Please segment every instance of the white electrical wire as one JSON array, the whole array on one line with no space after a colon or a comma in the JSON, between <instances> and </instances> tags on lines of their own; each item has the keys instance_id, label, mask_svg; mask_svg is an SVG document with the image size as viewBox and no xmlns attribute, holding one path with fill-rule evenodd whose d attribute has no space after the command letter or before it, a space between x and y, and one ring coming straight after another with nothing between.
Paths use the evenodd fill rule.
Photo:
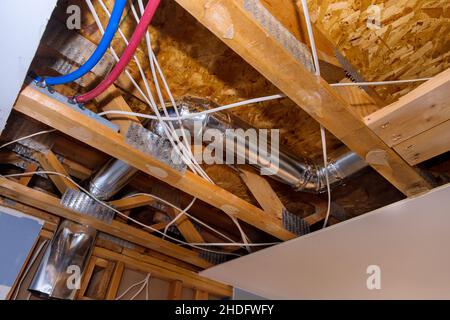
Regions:
<instances>
[{"instance_id":1,"label":"white electrical wire","mask_svg":"<svg viewBox=\"0 0 450 320\"><path fill-rule=\"evenodd\" d=\"M54 132L57 130L55 129L49 129L51 130L46 130L34 133L27 136L22 137L18 139L11 141L0 146L0 150L1 149L8 146L20 141L30 138L40 135L48 133Z\"/></svg>"},{"instance_id":2,"label":"white electrical wire","mask_svg":"<svg viewBox=\"0 0 450 320\"><path fill-rule=\"evenodd\" d=\"M195 197L188 206L177 214L177 216L170 221L166 226L164 229L163 233L164 233L163 239L164 239L166 234L167 234L169 228L184 215L186 214L186 213L192 206L195 203L196 199Z\"/></svg>"},{"instance_id":3,"label":"white electrical wire","mask_svg":"<svg viewBox=\"0 0 450 320\"><path fill-rule=\"evenodd\" d=\"M311 47L312 54L315 67L315 72L316 76L320 76L321 72L320 73L320 68L318 56L316 47L315 42L312 26L310 18L309 11L306 0L301 0L302 8L303 6L303 11L307 28L308 35Z\"/></svg>"},{"instance_id":4,"label":"white electrical wire","mask_svg":"<svg viewBox=\"0 0 450 320\"><path fill-rule=\"evenodd\" d=\"M419 78L417 79L396 80L385 81L367 82L351 82L345 83L347 82L341 83L336 83L330 84L330 86L335 87L357 86L378 86L387 85L400 84L418 82L424 82L429 80L433 78Z\"/></svg>"},{"instance_id":5,"label":"white electrical wire","mask_svg":"<svg viewBox=\"0 0 450 320\"><path fill-rule=\"evenodd\" d=\"M135 55L133 57L139 70L141 76L146 87L147 91L150 95L148 96L144 93L133 77L127 69L125 69L125 73L134 86L145 100L147 104L153 108L155 107L155 103L151 94L147 80L144 72L139 61ZM173 147L175 151L194 173L196 173L198 169L191 165L191 161L189 161L179 149L177 145L174 142L170 135L168 138ZM85 0L101 33L104 34L104 29L93 5L92 4L91 0ZM110 49L116 61L119 61L119 58L113 47L111 45ZM109 11L101 0L99 1L106 13L110 16ZM120 28L119 29L122 37L127 45L128 42ZM168 134L166 129L164 133Z\"/></svg>"},{"instance_id":6,"label":"white electrical wire","mask_svg":"<svg viewBox=\"0 0 450 320\"><path fill-rule=\"evenodd\" d=\"M208 114L214 113L225 110L247 105L268 101L281 99L287 96L283 94L277 94L275 95L265 96L263 97L255 98L234 103L203 111L189 114L178 117L161 117L161 120L166 121L174 121L185 120ZM110 114L114 114L134 116L155 120L159 120L157 116L152 115L123 111L115 110L111 110L98 113L99 116Z\"/></svg>"},{"instance_id":7,"label":"white electrical wire","mask_svg":"<svg viewBox=\"0 0 450 320\"><path fill-rule=\"evenodd\" d=\"M328 166L326 138L325 128L321 125L320 128L321 135L321 139L323 154L324 169L325 174L327 191L327 210L326 215L324 221L323 228L327 227L327 223L331 212L331 191L328 172L327 168Z\"/></svg>"},{"instance_id":8,"label":"white electrical wire","mask_svg":"<svg viewBox=\"0 0 450 320\"><path fill-rule=\"evenodd\" d=\"M146 289L146 300L148 300L148 290L150 277L150 273L148 273L145 279L145 281L141 287L130 299L130 300L134 300L143 290L145 287Z\"/></svg>"},{"instance_id":9,"label":"white electrical wire","mask_svg":"<svg viewBox=\"0 0 450 320\"><path fill-rule=\"evenodd\" d=\"M171 207L180 212L184 211L184 214L201 225L209 229L225 239L233 243L237 243L235 241L219 231L218 230L203 222L194 216L188 213L186 209L184 210L167 201L155 195L147 193L137 193L127 197L128 198L134 197L137 196L147 196L151 198L155 199Z\"/></svg>"},{"instance_id":10,"label":"white electrical wire","mask_svg":"<svg viewBox=\"0 0 450 320\"><path fill-rule=\"evenodd\" d=\"M23 282L32 267L42 251L42 250L48 242L48 240L46 239L42 241L42 242L39 246L35 251L24 272L17 286L15 293L12 300L16 300Z\"/></svg>"},{"instance_id":11,"label":"white electrical wire","mask_svg":"<svg viewBox=\"0 0 450 320\"><path fill-rule=\"evenodd\" d=\"M148 53L152 74L154 78L154 84L161 102L161 106L166 116L170 116L167 110L161 93L157 76L155 70L155 64L157 65L160 77L163 79L167 93L169 95L177 117L180 117L178 110L170 90L168 86L163 73L161 69L154 53L151 46L150 34L147 29L146 36L146 41ZM182 130L183 138L190 156L193 161L197 166L199 168L199 172L205 179L211 183L214 183L198 164L191 150L187 140L185 136L184 130ZM229 216L233 222L237 227L241 235L243 242L247 244L249 240L247 236L240 225L239 221L231 215ZM164 129L165 128L165 124L161 119L159 112L155 104L154 111L157 116L159 121ZM137 24L140 20L136 11L133 4L131 4L131 8ZM144 12L144 6L141 0L139 0L139 4L142 15ZM171 122L169 122L169 126L172 130L172 132L176 138L176 135L173 126ZM178 120L181 129L183 129L183 124L182 126L181 120ZM250 253L250 249L247 245L247 249ZM184 214L182 212L180 216Z\"/></svg>"},{"instance_id":12,"label":"white electrical wire","mask_svg":"<svg viewBox=\"0 0 450 320\"><path fill-rule=\"evenodd\" d=\"M0 177L8 178L13 177L19 177L33 175L38 173L50 175L56 175L64 178L71 182L75 185L83 192L90 196L93 200L109 209L113 211L124 218L129 220L141 226L161 235L165 235L162 232L148 225L142 223L137 220L132 218L121 212L116 209L108 204L97 198L84 188L68 176L58 172L50 171L36 171L32 172L23 173L4 175L0 175ZM242 256L238 254L225 252L207 249L195 245L191 245L190 243L177 239L167 235L166 237L171 240L180 243L180 244L189 246L205 251L227 255ZM234 244L225 243L216 246L224 246L235 245L246 246L246 243ZM270 244L265 243L257 244L247 244L250 246L266 246ZM205 243L201 245L209 246L209 243Z\"/></svg>"},{"instance_id":13,"label":"white electrical wire","mask_svg":"<svg viewBox=\"0 0 450 320\"><path fill-rule=\"evenodd\" d=\"M328 165L327 153L326 136L325 129L321 124L320 126L321 140L325 175L326 180L327 194L327 211L324 222L323 228L325 228L327 224L331 210L331 191L328 173L327 167ZM310 43L316 72L316 77L321 75L318 57L317 51L310 18L309 11L306 0L301 0L302 4L305 21L307 26Z\"/></svg>"},{"instance_id":14,"label":"white electrical wire","mask_svg":"<svg viewBox=\"0 0 450 320\"><path fill-rule=\"evenodd\" d=\"M143 283L145 283L145 279L140 281L139 281L135 283L128 288L121 294L115 298L115 300L119 300L123 298L130 290L139 285Z\"/></svg>"},{"instance_id":15,"label":"white electrical wire","mask_svg":"<svg viewBox=\"0 0 450 320\"><path fill-rule=\"evenodd\" d=\"M165 87L165 90L169 97L175 112L176 116L179 117L179 111L167 82L161 68L160 67L155 54L154 54L151 43L151 38L148 29L145 36L146 40L149 61L151 70L153 77L155 86L160 103L163 111L166 116L170 116L169 115L160 87L158 77L156 73L155 66L157 67L158 73ZM209 177L198 164L191 150L190 143L187 139L182 122L178 119L178 123L181 130L183 141L191 159L202 171L207 180L212 183L213 181ZM131 5L132 12L138 24L139 18L134 6L135 5ZM145 10L144 6L141 0L138 1L141 12L141 15L143 15ZM175 132L172 123L169 123L173 135ZM161 120L160 122L163 126L164 125Z\"/></svg>"},{"instance_id":16,"label":"white electrical wire","mask_svg":"<svg viewBox=\"0 0 450 320\"><path fill-rule=\"evenodd\" d=\"M128 300L134 300L142 291L145 287L147 287L146 294L146 300L148 300L148 290L151 273L148 273L145 279L144 279L133 284L129 287L121 294L115 298L115 300L119 300L123 298L130 290L139 285L142 284L141 288Z\"/></svg>"},{"instance_id":17,"label":"white electrical wire","mask_svg":"<svg viewBox=\"0 0 450 320\"><path fill-rule=\"evenodd\" d=\"M196 160L187 144L188 142L184 134L184 130L182 131L185 145L180 145L185 152L181 152L178 148L178 146L174 141L173 137L176 137L173 126L171 122L169 127L161 121L163 129L172 146L177 153L193 172L202 176L203 178L212 183L212 181L196 161ZM127 75L147 103L153 110L157 119L161 117L158 109L154 100L146 77L138 58L134 54L133 58L139 70L142 79L146 88L148 97L145 95L128 71ZM105 33L95 9L90 2L90 0L87 0L91 12L102 34ZM160 99L162 95L159 88L159 84L154 72L153 59L149 59L151 64L155 82L155 87L157 88ZM170 97L173 99L161 69L157 63L159 74L163 80ZM110 17L110 12L102 0L98 0L106 14ZM121 29L119 27L118 31L127 46L129 43ZM149 50L149 57L156 59L150 45ZM137 21L139 23L137 14L133 5L130 5ZM112 47L111 46L111 50L117 61L120 60ZM167 229L163 231L165 236ZM191 157L186 157L185 154L187 154ZM149 38L148 31L147 32L147 38ZM163 108L165 108L165 104L163 102ZM149 43L149 39L147 39L147 44ZM166 114L167 116L167 110L165 110ZM197 200L195 197L193 201Z\"/></svg>"}]
</instances>

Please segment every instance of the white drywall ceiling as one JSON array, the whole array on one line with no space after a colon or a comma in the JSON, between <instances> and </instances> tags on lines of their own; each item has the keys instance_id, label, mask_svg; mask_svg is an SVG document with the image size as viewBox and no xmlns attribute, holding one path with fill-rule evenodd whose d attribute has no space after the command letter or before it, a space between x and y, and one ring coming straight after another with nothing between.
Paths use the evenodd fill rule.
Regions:
<instances>
[{"instance_id":1,"label":"white drywall ceiling","mask_svg":"<svg viewBox=\"0 0 450 320\"><path fill-rule=\"evenodd\" d=\"M394 298L409 299L450 299L450 208L450 184L416 198L405 200L325 229L229 262L202 272L203 276L228 283L234 286L270 299L390 299ZM366 284L368 278L367 269L371 264L381 267L381 289L369 290Z\"/></svg>"},{"instance_id":2,"label":"white drywall ceiling","mask_svg":"<svg viewBox=\"0 0 450 320\"><path fill-rule=\"evenodd\" d=\"M2 36L2 49L0 53L0 69L1 73L0 82L0 135L4 128L14 103L25 78L26 74L38 47L39 43L48 21L56 4L57 0L0 0L0 28Z\"/></svg>"}]
</instances>

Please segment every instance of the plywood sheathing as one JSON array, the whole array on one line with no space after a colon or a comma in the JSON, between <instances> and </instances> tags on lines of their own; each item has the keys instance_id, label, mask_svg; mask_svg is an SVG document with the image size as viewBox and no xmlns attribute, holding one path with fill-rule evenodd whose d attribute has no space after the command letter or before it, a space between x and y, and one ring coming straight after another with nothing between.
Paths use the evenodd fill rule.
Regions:
<instances>
[{"instance_id":1,"label":"plywood sheathing","mask_svg":"<svg viewBox=\"0 0 450 320\"><path fill-rule=\"evenodd\" d=\"M377 81L431 77L450 67L450 2L445 0L308 0L312 19L316 24L368 81ZM412 84L377 87L376 91L388 102L394 101L416 87L418 84ZM374 29L367 28L367 21L370 14L370 5L375 5L380 8L381 16L381 29Z\"/></svg>"}]
</instances>

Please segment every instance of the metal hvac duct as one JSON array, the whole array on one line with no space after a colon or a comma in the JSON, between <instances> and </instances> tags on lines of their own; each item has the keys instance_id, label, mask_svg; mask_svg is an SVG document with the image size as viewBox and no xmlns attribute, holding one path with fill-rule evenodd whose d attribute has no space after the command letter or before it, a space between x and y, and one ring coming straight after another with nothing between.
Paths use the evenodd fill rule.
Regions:
<instances>
[{"instance_id":1,"label":"metal hvac duct","mask_svg":"<svg viewBox=\"0 0 450 320\"><path fill-rule=\"evenodd\" d=\"M253 144L250 140L239 136L227 134L227 129L249 129L248 125L241 120L226 113L219 112L190 118L182 121L183 127L189 131L192 138L200 135L205 129L215 129L222 132L226 150L245 156L246 160L253 159L256 164L249 164L257 169L275 173L267 176L289 185L298 191L304 191L318 193L326 191L326 171L328 173L330 184L335 185L369 165L355 153L343 148L339 150L333 155L326 168L322 165L315 164L299 159L285 151L281 150L275 155L260 152L258 145ZM178 111L181 116L217 107L217 105L209 100L189 97L177 101ZM162 125L157 121L152 121L149 128L158 134L163 135ZM174 108L169 109L170 116L176 117ZM179 128L179 121L173 121L174 128ZM195 123L202 123L196 127Z\"/></svg>"},{"instance_id":2,"label":"metal hvac duct","mask_svg":"<svg viewBox=\"0 0 450 320\"><path fill-rule=\"evenodd\" d=\"M226 113L219 112L211 114L197 116L182 121L183 127L188 130L192 138L198 137L205 129L216 129L223 133L226 148L232 146L233 150L228 150L245 156L246 160L251 159L257 159L256 163L251 165L260 170L271 171L276 173L268 176L289 185L298 191L319 193L326 191L326 184L325 173L328 172L330 184L335 185L369 165L354 152L341 150L333 157L326 168L297 158L282 150L276 155L277 159L272 155L262 155L258 147L247 140L243 142L242 138L226 134L227 129L248 129L248 125ZM105 200L111 197L124 187L138 170L119 160L113 160L100 170L91 182L89 191L99 198ZM177 102L179 114L183 116L199 111L217 107L215 103L208 100L189 97L185 97ZM151 121L148 128L159 135L164 137L164 132L161 125L158 121ZM170 116L176 117L174 108L168 108ZM179 128L179 121L172 121L175 129Z\"/></svg>"},{"instance_id":3,"label":"metal hvac duct","mask_svg":"<svg viewBox=\"0 0 450 320\"><path fill-rule=\"evenodd\" d=\"M64 220L60 225L50 244L47 248L42 259L38 269L29 288L30 291L46 298L61 299L68 299L73 300L83 272L85 268L93 246L97 232L94 228L72 222L68 220Z\"/></svg>"},{"instance_id":4,"label":"metal hvac duct","mask_svg":"<svg viewBox=\"0 0 450 320\"><path fill-rule=\"evenodd\" d=\"M89 185L89 192L96 197L101 200L108 200L123 188L133 177L138 171L138 170L122 161L118 160L112 159L99 171L91 181Z\"/></svg>"}]
</instances>

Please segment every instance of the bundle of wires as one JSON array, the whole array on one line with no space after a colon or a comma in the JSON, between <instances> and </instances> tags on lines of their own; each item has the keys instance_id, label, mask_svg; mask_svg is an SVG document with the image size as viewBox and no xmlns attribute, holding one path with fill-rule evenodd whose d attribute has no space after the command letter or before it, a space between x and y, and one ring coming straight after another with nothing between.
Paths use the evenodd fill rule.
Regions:
<instances>
[{"instance_id":1,"label":"bundle of wires","mask_svg":"<svg viewBox=\"0 0 450 320\"><path fill-rule=\"evenodd\" d=\"M126 5L127 0L116 0L107 28L99 44L94 52L86 62L78 69L66 75L55 77L39 77L35 80L45 86L59 85L72 82L80 78L92 70L102 58L108 49L119 27L120 21Z\"/></svg>"},{"instance_id":2,"label":"bundle of wires","mask_svg":"<svg viewBox=\"0 0 450 320\"><path fill-rule=\"evenodd\" d=\"M85 103L93 99L98 96L110 87L117 79L127 66L134 54L140 42L146 33L149 25L159 5L160 0L150 0L147 5L132 37L122 56L109 75L94 89L80 96L74 97L74 100L79 103Z\"/></svg>"}]
</instances>

